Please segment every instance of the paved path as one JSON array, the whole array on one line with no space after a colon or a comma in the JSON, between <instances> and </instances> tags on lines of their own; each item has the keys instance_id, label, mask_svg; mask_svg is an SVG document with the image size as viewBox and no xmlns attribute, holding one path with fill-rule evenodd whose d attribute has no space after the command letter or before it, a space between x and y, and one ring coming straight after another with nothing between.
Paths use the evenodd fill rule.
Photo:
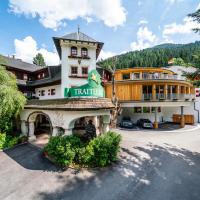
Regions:
<instances>
[{"instance_id":1,"label":"paved path","mask_svg":"<svg viewBox=\"0 0 200 200\"><path fill-rule=\"evenodd\" d=\"M180 133L167 133L150 131L146 132L137 131L133 132L120 130L123 137L120 162L114 166L100 170L83 170L79 172L71 169L63 172L58 169L42 157L41 152L35 147L29 144L20 146L4 152L0 152L0 199L3 200L30 200L34 199L41 200L59 200L63 199L76 200L123 200L200 200L200 130Z\"/></svg>"}]
</instances>

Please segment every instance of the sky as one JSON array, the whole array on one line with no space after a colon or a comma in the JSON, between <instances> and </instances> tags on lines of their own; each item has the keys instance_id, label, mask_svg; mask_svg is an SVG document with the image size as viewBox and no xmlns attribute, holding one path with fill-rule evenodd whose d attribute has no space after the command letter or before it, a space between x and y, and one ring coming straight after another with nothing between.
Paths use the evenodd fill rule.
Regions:
<instances>
[{"instance_id":1,"label":"sky","mask_svg":"<svg viewBox=\"0 0 200 200\"><path fill-rule=\"evenodd\" d=\"M42 53L48 66L60 63L52 38L53 36L62 36L69 33L77 31L78 24L80 27L80 31L90 36L96 40L105 43L99 58L104 59L111 56L120 54L134 50L140 50L164 43L188 43L200 40L200 35L193 33L192 28L199 27L199 25L186 16L200 8L200 0L99 0L9 0L0 0L0 54L5 55L14 55L18 58L31 63L34 56L38 53Z\"/></svg>"}]
</instances>

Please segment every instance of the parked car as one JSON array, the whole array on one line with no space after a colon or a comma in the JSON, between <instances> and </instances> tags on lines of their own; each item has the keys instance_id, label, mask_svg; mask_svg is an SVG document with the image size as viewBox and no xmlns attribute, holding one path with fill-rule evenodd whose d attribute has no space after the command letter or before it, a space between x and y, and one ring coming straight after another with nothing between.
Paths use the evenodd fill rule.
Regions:
<instances>
[{"instance_id":1,"label":"parked car","mask_svg":"<svg viewBox=\"0 0 200 200\"><path fill-rule=\"evenodd\" d=\"M133 122L132 122L130 117L123 117L120 123L120 127L127 128L134 128L134 126L135 126Z\"/></svg>"},{"instance_id":2,"label":"parked car","mask_svg":"<svg viewBox=\"0 0 200 200\"><path fill-rule=\"evenodd\" d=\"M137 121L137 125L142 128L153 128L153 123L148 119L140 119Z\"/></svg>"}]
</instances>

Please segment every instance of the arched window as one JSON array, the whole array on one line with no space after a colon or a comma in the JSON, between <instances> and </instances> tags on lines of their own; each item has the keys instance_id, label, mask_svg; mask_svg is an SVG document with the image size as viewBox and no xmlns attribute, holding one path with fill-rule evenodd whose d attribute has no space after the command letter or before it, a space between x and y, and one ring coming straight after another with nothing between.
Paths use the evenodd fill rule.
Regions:
<instances>
[{"instance_id":1,"label":"arched window","mask_svg":"<svg viewBox=\"0 0 200 200\"><path fill-rule=\"evenodd\" d=\"M73 47L75 46L71 47L71 56L77 56L77 47Z\"/></svg>"},{"instance_id":2,"label":"arched window","mask_svg":"<svg viewBox=\"0 0 200 200\"><path fill-rule=\"evenodd\" d=\"M88 52L87 48L83 47L82 49L81 47L81 56L83 57L87 57L88 56Z\"/></svg>"}]
</instances>

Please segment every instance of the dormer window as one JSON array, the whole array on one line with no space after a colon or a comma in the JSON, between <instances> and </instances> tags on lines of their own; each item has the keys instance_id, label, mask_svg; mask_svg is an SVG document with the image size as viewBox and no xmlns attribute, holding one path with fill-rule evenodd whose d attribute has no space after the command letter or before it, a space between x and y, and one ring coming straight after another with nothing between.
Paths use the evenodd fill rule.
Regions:
<instances>
[{"instance_id":1,"label":"dormer window","mask_svg":"<svg viewBox=\"0 0 200 200\"><path fill-rule=\"evenodd\" d=\"M45 77L45 74L43 73L41 73L37 75L37 79L41 79Z\"/></svg>"},{"instance_id":2,"label":"dormer window","mask_svg":"<svg viewBox=\"0 0 200 200\"><path fill-rule=\"evenodd\" d=\"M83 57L87 57L88 56L88 52L87 48L83 47L85 48L81 48L81 56Z\"/></svg>"},{"instance_id":3,"label":"dormer window","mask_svg":"<svg viewBox=\"0 0 200 200\"><path fill-rule=\"evenodd\" d=\"M77 47L73 47L75 46L71 47L71 56L77 56Z\"/></svg>"},{"instance_id":4,"label":"dormer window","mask_svg":"<svg viewBox=\"0 0 200 200\"><path fill-rule=\"evenodd\" d=\"M28 78L27 74L23 74L23 80L28 80Z\"/></svg>"}]
</instances>

